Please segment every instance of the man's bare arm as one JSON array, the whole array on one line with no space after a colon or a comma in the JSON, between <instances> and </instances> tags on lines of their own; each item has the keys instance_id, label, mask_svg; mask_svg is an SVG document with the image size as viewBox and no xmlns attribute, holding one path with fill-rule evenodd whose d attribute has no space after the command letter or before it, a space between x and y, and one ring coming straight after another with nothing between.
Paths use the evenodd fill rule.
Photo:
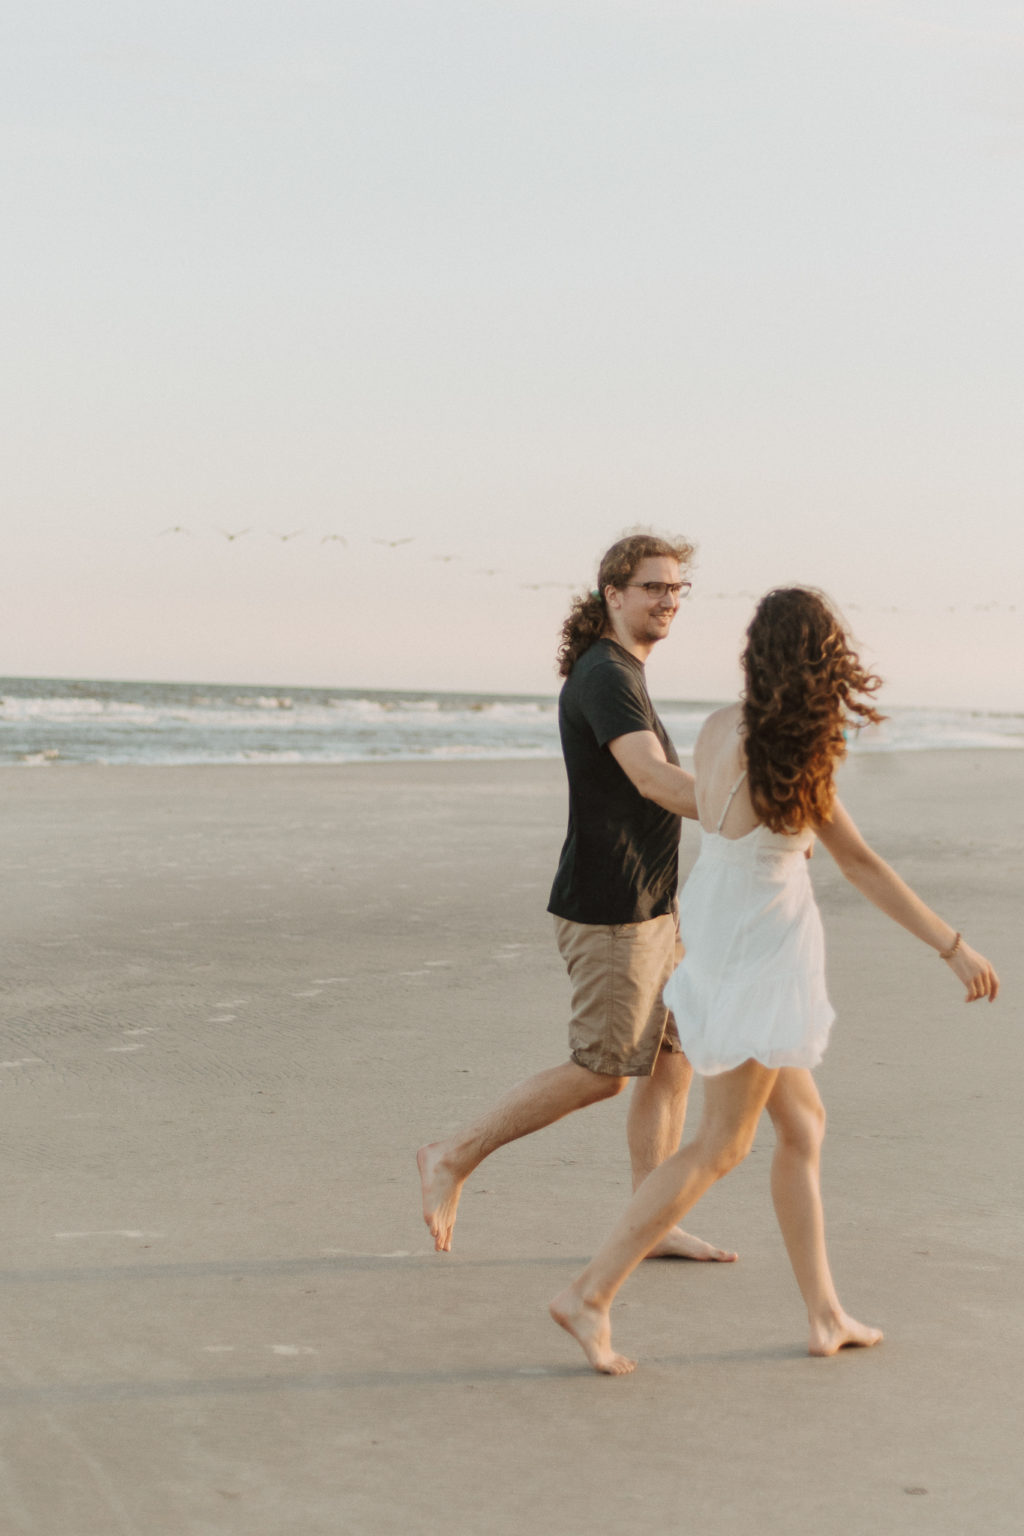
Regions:
<instances>
[{"instance_id":1,"label":"man's bare arm","mask_svg":"<svg viewBox=\"0 0 1024 1536\"><path fill-rule=\"evenodd\" d=\"M668 761L658 737L651 731L639 731L616 738L608 744L609 750L641 795L677 815L696 820L698 816L693 775Z\"/></svg>"}]
</instances>

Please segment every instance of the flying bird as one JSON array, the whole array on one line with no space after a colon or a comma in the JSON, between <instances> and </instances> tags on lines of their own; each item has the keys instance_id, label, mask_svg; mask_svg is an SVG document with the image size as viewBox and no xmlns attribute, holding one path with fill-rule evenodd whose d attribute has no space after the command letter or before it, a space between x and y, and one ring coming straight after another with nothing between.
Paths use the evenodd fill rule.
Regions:
<instances>
[{"instance_id":1,"label":"flying bird","mask_svg":"<svg viewBox=\"0 0 1024 1536\"><path fill-rule=\"evenodd\" d=\"M348 540L339 534L328 534L321 539L321 544L328 542L339 542L347 547Z\"/></svg>"},{"instance_id":2,"label":"flying bird","mask_svg":"<svg viewBox=\"0 0 1024 1536\"><path fill-rule=\"evenodd\" d=\"M233 533L222 529L220 530L224 537L230 542L239 538L251 531L248 527Z\"/></svg>"},{"instance_id":3,"label":"flying bird","mask_svg":"<svg viewBox=\"0 0 1024 1536\"><path fill-rule=\"evenodd\" d=\"M297 530L283 535L274 530L269 531L282 542L287 542L302 534L305 530Z\"/></svg>"},{"instance_id":4,"label":"flying bird","mask_svg":"<svg viewBox=\"0 0 1024 1536\"><path fill-rule=\"evenodd\" d=\"M176 525L161 531L160 536L171 534L188 534L189 530L181 525Z\"/></svg>"},{"instance_id":5,"label":"flying bird","mask_svg":"<svg viewBox=\"0 0 1024 1536\"><path fill-rule=\"evenodd\" d=\"M414 536L410 536L397 539L387 539L375 538L373 542L387 547L394 548L414 541Z\"/></svg>"}]
</instances>

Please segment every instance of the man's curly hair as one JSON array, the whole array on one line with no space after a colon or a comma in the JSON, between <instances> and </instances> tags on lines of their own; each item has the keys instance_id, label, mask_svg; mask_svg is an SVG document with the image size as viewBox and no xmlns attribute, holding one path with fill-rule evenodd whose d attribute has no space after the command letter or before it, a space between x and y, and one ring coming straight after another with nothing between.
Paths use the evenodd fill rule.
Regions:
<instances>
[{"instance_id":1,"label":"man's curly hair","mask_svg":"<svg viewBox=\"0 0 1024 1536\"><path fill-rule=\"evenodd\" d=\"M884 719L870 700L882 681L863 668L826 596L813 589L797 587L772 590L761 601L747 631L747 644L742 656L746 684L742 700L749 789L753 806L762 822L775 832L793 832L828 821L835 801L834 768L846 754L845 727L852 717L877 723Z\"/></svg>"},{"instance_id":2,"label":"man's curly hair","mask_svg":"<svg viewBox=\"0 0 1024 1536\"><path fill-rule=\"evenodd\" d=\"M608 617L604 593L609 585L621 590L626 587L643 561L653 557L669 557L676 560L684 571L690 567L695 551L694 546L683 537L663 538L647 530L639 529L618 540L601 559L594 591L576 597L562 626L560 642L557 653L558 673L563 677L569 676L577 660L606 633Z\"/></svg>"}]
</instances>

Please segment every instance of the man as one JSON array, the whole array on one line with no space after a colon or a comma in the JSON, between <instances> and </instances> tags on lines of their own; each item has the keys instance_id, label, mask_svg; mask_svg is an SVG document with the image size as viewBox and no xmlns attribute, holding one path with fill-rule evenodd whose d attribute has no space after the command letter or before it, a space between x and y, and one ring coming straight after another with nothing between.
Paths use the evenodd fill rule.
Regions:
<instances>
[{"instance_id":1,"label":"man","mask_svg":"<svg viewBox=\"0 0 1024 1536\"><path fill-rule=\"evenodd\" d=\"M563 627L559 658L564 683L559 704L559 723L570 794L569 826L549 904L572 985L571 1059L520 1084L478 1121L446 1140L423 1147L418 1154L425 1217L438 1251L449 1251L461 1188L469 1174L496 1148L548 1125L571 1112L619 1093L636 1077L626 1128L634 1188L679 1146L692 1071L680 1047L674 1022L661 1000L662 989L682 953L675 914L681 817L697 818L693 777L683 769L646 690L644 664L656 644L667 635L689 583L683 574L694 552L690 544L638 533L618 541L601 560L597 590L575 603ZM728 1261L736 1257L676 1228L648 1256Z\"/></svg>"}]
</instances>

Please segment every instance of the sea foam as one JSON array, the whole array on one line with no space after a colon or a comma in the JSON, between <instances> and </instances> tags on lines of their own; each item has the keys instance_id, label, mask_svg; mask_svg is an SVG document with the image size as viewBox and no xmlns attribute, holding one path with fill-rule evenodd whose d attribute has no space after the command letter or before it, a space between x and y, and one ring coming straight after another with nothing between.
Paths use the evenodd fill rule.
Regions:
<instances>
[{"instance_id":1,"label":"sea foam","mask_svg":"<svg viewBox=\"0 0 1024 1536\"><path fill-rule=\"evenodd\" d=\"M234 764L556 758L560 757L555 697L359 690L338 690L151 683L0 679L0 763L37 767L59 764ZM1024 748L1024 713L892 708L883 725L850 733L850 753L969 748ZM689 754L714 701L656 701L661 716L680 754Z\"/></svg>"}]
</instances>

